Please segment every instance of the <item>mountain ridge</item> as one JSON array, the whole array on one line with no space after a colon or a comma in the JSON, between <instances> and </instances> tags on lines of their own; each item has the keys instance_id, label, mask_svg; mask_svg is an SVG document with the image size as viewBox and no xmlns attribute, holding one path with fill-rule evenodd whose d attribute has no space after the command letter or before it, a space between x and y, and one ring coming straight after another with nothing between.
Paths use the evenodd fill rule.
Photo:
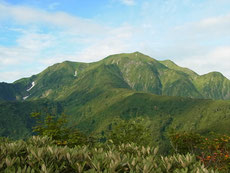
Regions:
<instances>
[{"instance_id":1,"label":"mountain ridge","mask_svg":"<svg viewBox=\"0 0 230 173\"><path fill-rule=\"evenodd\" d=\"M139 52L135 52L133 53L126 53L111 55L99 61L91 63L83 63L66 61L52 65L40 73L29 78L24 78L16 81L9 85L20 85L23 89L18 91L14 90L9 94L14 95L15 100L23 100L23 98L48 98L52 95L63 92L61 90L66 90L63 88L72 87L78 78L94 69L102 68L106 70L102 65L109 67L106 72L116 73L116 75L123 79L131 88L137 91L143 91L160 95L179 96L196 98L219 99L230 99L230 81L219 72L213 72L203 75L199 75L190 69L179 66L170 60L159 61L152 58ZM37 84L30 93L25 94L27 90L35 80ZM7 97L0 93L0 98L4 100ZM35 93L34 91L36 88L42 91ZM0 87L4 85L0 82ZM12 97L7 100L12 100ZM62 89L60 85L63 85ZM3 93L5 93L2 88Z\"/></svg>"}]
</instances>

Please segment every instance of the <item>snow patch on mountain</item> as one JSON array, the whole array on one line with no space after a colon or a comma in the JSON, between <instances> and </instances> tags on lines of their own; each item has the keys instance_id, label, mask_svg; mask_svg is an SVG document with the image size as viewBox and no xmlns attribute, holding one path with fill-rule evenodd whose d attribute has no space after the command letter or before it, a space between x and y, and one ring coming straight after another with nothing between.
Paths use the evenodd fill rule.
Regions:
<instances>
[{"instance_id":1,"label":"snow patch on mountain","mask_svg":"<svg viewBox=\"0 0 230 173\"><path fill-rule=\"evenodd\" d=\"M74 77L78 76L77 75L77 71L75 71Z\"/></svg>"},{"instance_id":2,"label":"snow patch on mountain","mask_svg":"<svg viewBox=\"0 0 230 173\"><path fill-rule=\"evenodd\" d=\"M35 86L35 82L32 82L31 87L26 90L29 91Z\"/></svg>"},{"instance_id":3,"label":"snow patch on mountain","mask_svg":"<svg viewBox=\"0 0 230 173\"><path fill-rule=\"evenodd\" d=\"M26 96L22 98L24 99L22 100L26 100L29 96Z\"/></svg>"}]
</instances>

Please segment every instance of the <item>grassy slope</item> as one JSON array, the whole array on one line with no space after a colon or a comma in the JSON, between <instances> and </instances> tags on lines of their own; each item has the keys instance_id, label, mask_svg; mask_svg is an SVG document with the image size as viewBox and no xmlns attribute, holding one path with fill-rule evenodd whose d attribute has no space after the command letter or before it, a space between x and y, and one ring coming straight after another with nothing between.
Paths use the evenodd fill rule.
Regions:
<instances>
[{"instance_id":1,"label":"grassy slope","mask_svg":"<svg viewBox=\"0 0 230 173\"><path fill-rule=\"evenodd\" d=\"M28 96L28 100L33 100L42 98L46 98L54 100L60 100L64 99L68 93L77 92L73 90L78 89L79 82L85 76L89 76L89 73L92 73L106 66L111 72L115 70L117 74L124 82L128 84L130 88L136 91L143 91L159 95L178 96L197 98L226 99L230 99L230 81L222 75L218 73L210 73L206 75L200 76L194 72L186 68L179 67L173 62L168 60L164 61L159 61L138 52L136 52L129 54L122 54L112 55L98 62L92 63L79 63L67 61L51 66L39 74L35 75L30 78L25 78L17 81L10 85L9 89L5 93L9 94L0 94L0 98L11 100L16 98L21 101L23 97ZM36 84L35 87L28 92L26 91L34 80ZM74 76L75 71L77 71L77 76ZM3 88L3 84L0 84L0 88ZM5 89L1 89L1 91L6 91ZM97 77L100 81L100 76ZM95 84L90 84L88 87Z\"/></svg>"},{"instance_id":2,"label":"grassy slope","mask_svg":"<svg viewBox=\"0 0 230 173\"><path fill-rule=\"evenodd\" d=\"M230 80L229 80L220 73L218 72L213 72L197 77L194 81L195 84L200 92L207 98L224 99L230 99Z\"/></svg>"},{"instance_id":3,"label":"grassy slope","mask_svg":"<svg viewBox=\"0 0 230 173\"><path fill-rule=\"evenodd\" d=\"M174 63L173 61L169 60L163 60L165 61L161 61L159 62L165 65L165 66L171 69L173 69L177 71L182 72L188 75L188 77L194 78L195 77L199 76L198 74L191 70L187 68L181 67Z\"/></svg>"},{"instance_id":4,"label":"grassy slope","mask_svg":"<svg viewBox=\"0 0 230 173\"><path fill-rule=\"evenodd\" d=\"M223 76L221 73L217 72L212 72L201 76L189 69L180 67L176 65L176 64L169 60L161 61L161 63L165 65L171 69L187 74L187 79L189 79L192 83L203 98L214 99L222 99L229 100L230 98L230 80ZM196 97L193 93L193 97L197 98L201 97L198 95Z\"/></svg>"},{"instance_id":5,"label":"grassy slope","mask_svg":"<svg viewBox=\"0 0 230 173\"><path fill-rule=\"evenodd\" d=\"M10 117L17 116L16 120L21 121L20 116L24 117L28 116L32 108L27 110L27 104L34 104L33 100L38 100L42 98L47 98L53 101L60 101L65 111L70 117L71 123L77 122L79 127L87 132L99 132L105 129L116 117L127 118L134 116L141 116L148 117L148 122L152 127L156 142L160 143L165 138L164 133L170 127L174 127L181 130L186 130L190 129L200 131L204 133L211 130L222 132L227 132L229 129L228 125L230 117L229 110L230 105L229 101L217 101L164 96L158 95L175 95L179 96L199 98L203 97L200 91L209 91L207 87L211 88L212 95L206 97L220 98L224 97L228 100L229 81L219 74L213 79L213 74L205 76L200 76L187 69L178 67L174 64L166 64L155 60L138 52L131 54L120 54L110 56L99 62L87 64L83 63L66 62L53 65L41 73L30 78L22 79L13 83L28 89L34 80L36 84L35 87L25 94L30 94L28 100L33 102L12 103L12 107L8 107L3 104L1 108L0 116L5 117L6 113ZM36 106L29 106L37 110L42 107ZM10 126L18 129L18 125L8 124ZM23 129L25 121L20 125ZM4 124L3 118L0 123ZM73 75L77 71L77 76ZM201 88L207 86L204 90ZM217 90L222 92L216 92ZM7 128L7 126L2 127Z\"/></svg>"},{"instance_id":6,"label":"grassy slope","mask_svg":"<svg viewBox=\"0 0 230 173\"><path fill-rule=\"evenodd\" d=\"M30 78L25 79L14 82L17 84L20 83L24 83L24 85L26 89L30 88L32 82L35 81L35 86L25 95L30 95L28 99L30 100L34 100L42 98L45 98L53 100L57 100L57 99L60 95L62 91L68 90L69 88L77 77L75 76L74 75L76 70L78 74L78 75L82 73L80 72L89 65L82 63L78 63L66 61L65 62L56 64L47 68L47 69L37 75Z\"/></svg>"},{"instance_id":7,"label":"grassy slope","mask_svg":"<svg viewBox=\"0 0 230 173\"><path fill-rule=\"evenodd\" d=\"M165 140L167 140L166 133L168 129L173 128L180 130L187 130L197 131L201 133L206 134L211 131L214 131L220 133L227 133L230 129L229 125L230 121L230 101L218 101L199 99L194 99L178 97L160 96L142 92L137 92L126 89L112 89L105 92L101 92L97 97L93 98L83 106L74 105L76 109L72 110L72 103L65 108L66 113L71 116L70 117L71 122L77 122L77 126L84 131L90 133L99 133L106 130L111 123L113 121L118 118L128 118L140 116L146 118L146 123L148 123L152 130L153 140L159 145L166 145Z\"/></svg>"}]
</instances>

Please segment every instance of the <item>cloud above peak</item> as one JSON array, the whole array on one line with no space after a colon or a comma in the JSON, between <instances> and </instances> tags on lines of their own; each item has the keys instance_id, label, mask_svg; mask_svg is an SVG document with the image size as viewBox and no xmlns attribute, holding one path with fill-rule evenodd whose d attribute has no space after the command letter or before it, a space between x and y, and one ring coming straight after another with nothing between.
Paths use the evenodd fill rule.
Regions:
<instances>
[{"instance_id":1,"label":"cloud above peak","mask_svg":"<svg viewBox=\"0 0 230 173\"><path fill-rule=\"evenodd\" d=\"M84 34L95 34L96 31L98 35L99 34L102 33L105 29L105 28L98 24L93 21L93 20L81 18L76 16L69 15L68 13L62 12L50 12L30 7L17 5L17 6L2 4L0 2L0 21L12 20L13 21L20 25L44 25L44 24L50 27L57 27L60 29L67 29L72 31L72 32Z\"/></svg>"}]
</instances>

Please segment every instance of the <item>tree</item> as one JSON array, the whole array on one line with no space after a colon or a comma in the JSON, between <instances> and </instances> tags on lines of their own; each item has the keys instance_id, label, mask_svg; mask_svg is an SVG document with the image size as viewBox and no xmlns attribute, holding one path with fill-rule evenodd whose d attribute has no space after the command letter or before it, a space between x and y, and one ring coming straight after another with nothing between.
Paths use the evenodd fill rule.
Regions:
<instances>
[{"instance_id":1,"label":"tree","mask_svg":"<svg viewBox=\"0 0 230 173\"><path fill-rule=\"evenodd\" d=\"M42 117L40 113L32 113L31 116L32 117L36 119L37 119L37 124L34 128L33 126L33 132L36 132L38 135L43 136L47 136L51 138L55 141L57 145L68 145L69 147L73 147L76 145L84 145L89 143L89 141L86 135L85 135L76 129L76 127L67 127L67 116L63 114L60 118L56 119L55 118L54 116L48 115L45 117L44 122L41 120L41 116Z\"/></svg>"},{"instance_id":2,"label":"tree","mask_svg":"<svg viewBox=\"0 0 230 173\"><path fill-rule=\"evenodd\" d=\"M150 128L148 128L145 124L145 120L142 118L135 118L137 119L124 120L120 119L118 120L114 123L110 125L111 130L109 130L107 131L105 136L106 136L107 141L110 141L116 145L119 145L123 143L125 144L130 143L135 143L139 145L145 146L150 145L152 144L152 140Z\"/></svg>"}]
</instances>

